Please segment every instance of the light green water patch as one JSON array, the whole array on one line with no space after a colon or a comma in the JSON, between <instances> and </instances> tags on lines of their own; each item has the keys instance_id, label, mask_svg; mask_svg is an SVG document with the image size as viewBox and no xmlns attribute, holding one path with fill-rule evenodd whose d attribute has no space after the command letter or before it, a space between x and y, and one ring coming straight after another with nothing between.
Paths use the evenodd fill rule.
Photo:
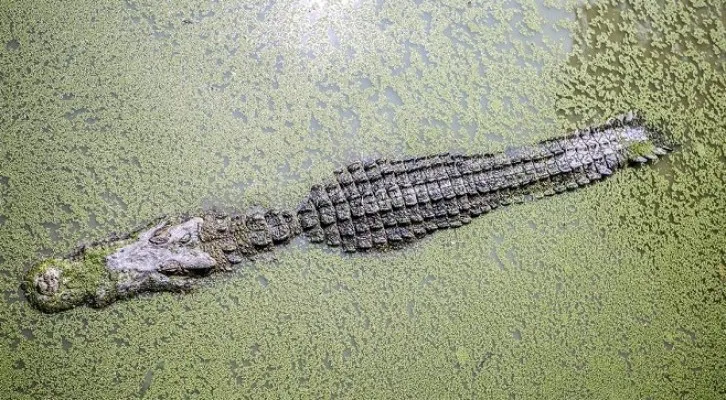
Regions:
<instances>
[{"instance_id":1,"label":"light green water patch","mask_svg":"<svg viewBox=\"0 0 726 400\"><path fill-rule=\"evenodd\" d=\"M602 2L578 10L554 2L497 4L478 2L387 2L307 1L282 4L131 1L114 5L46 1L0 5L0 93L4 101L0 121L0 263L0 398L722 398L726 392L723 382L726 316L724 286L725 108L723 3L629 1L623 6ZM257 204L291 207L311 186L354 157L417 155L462 148L480 153L552 137L632 108L640 108L670 132L683 148L653 166L627 170L593 187L491 213L462 228L439 233L406 250L378 255L345 256L316 246L292 247L186 295L161 294L119 303L101 311L86 308L45 316L31 308L18 290L20 280L42 251L61 256L81 241L128 230L159 215L197 209L206 202L226 208ZM549 30L571 34L572 51L566 56L567 44Z\"/></svg>"}]
</instances>

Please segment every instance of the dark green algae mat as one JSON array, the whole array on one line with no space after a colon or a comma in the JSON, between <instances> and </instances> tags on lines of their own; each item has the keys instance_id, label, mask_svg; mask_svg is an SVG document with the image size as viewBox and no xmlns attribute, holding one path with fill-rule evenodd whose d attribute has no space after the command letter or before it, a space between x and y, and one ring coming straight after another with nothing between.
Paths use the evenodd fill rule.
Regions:
<instances>
[{"instance_id":1,"label":"dark green algae mat","mask_svg":"<svg viewBox=\"0 0 726 400\"><path fill-rule=\"evenodd\" d=\"M0 16L0 399L182 398L643 399L726 399L726 34L724 1L541 2L324 1L261 2L51 1L2 1ZM164 294L123 302L103 310L81 308L57 315L43 315L27 305L18 286L24 271L40 257L64 254L80 242L127 230L156 216L210 207L231 208L256 204L289 208L336 167L363 156L399 157L455 150L490 152L555 136L632 108L641 109L681 145L675 153L651 167L631 169L587 189L494 212L463 228L439 233L401 252L347 256L315 246L292 246L187 295Z\"/></svg>"}]
</instances>

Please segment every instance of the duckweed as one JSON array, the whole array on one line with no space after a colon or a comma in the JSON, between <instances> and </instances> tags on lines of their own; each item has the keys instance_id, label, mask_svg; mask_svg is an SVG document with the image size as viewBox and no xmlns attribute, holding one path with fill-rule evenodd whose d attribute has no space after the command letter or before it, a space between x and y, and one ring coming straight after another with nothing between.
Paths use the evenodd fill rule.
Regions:
<instances>
[{"instance_id":1,"label":"duckweed","mask_svg":"<svg viewBox=\"0 0 726 400\"><path fill-rule=\"evenodd\" d=\"M4 2L0 7L0 303L0 398L720 398L726 397L726 288L724 284L726 199L726 92L724 7L722 2L599 1L401 2L302 1L279 3L249 2L44 2ZM587 189L489 214L464 228L443 232L408 249L377 255L346 256L315 246L290 247L188 294L163 294L119 303L102 311L82 308L55 315L40 314L23 298L18 286L26 271L42 257L62 255L78 243L126 231L157 216L211 207L242 208L255 204L288 208L336 167L359 157L418 155L445 151L490 152L551 137L633 108L642 110L680 145L678 151L649 168L631 169Z\"/></svg>"}]
</instances>

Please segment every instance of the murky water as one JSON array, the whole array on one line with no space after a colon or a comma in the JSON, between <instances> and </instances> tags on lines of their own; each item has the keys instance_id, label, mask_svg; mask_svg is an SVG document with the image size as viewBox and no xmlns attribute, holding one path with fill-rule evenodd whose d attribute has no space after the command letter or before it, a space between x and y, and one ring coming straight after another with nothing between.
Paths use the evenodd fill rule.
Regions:
<instances>
[{"instance_id":1,"label":"murky water","mask_svg":"<svg viewBox=\"0 0 726 400\"><path fill-rule=\"evenodd\" d=\"M422 1L175 2L128 1L110 5L87 1L5 2L0 10L0 398L722 398L726 396L726 207L726 97L724 2L662 2ZM105 310L79 309L56 315L42 315L27 305L18 286L23 273L39 257L64 254L78 243L129 229L159 215L206 208L243 208L255 204L292 209L308 190L342 164L364 157L399 157L449 151L489 152L554 136L632 108L641 109L680 144L678 151L652 167L629 170L590 188L492 213L463 228L439 233L403 251L351 256L298 242L229 276L218 276L206 288L186 295L161 294L119 303Z\"/></svg>"}]
</instances>

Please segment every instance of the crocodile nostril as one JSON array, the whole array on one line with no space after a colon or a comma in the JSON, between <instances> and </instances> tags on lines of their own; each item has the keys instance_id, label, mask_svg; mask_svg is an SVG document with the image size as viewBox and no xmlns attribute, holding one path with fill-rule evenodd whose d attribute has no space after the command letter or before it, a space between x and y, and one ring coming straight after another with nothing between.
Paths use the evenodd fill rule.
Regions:
<instances>
[{"instance_id":1,"label":"crocodile nostril","mask_svg":"<svg viewBox=\"0 0 726 400\"><path fill-rule=\"evenodd\" d=\"M47 295L52 295L58 292L61 273L60 270L54 268L50 268L42 274L37 276L35 280L35 285L36 289L40 294Z\"/></svg>"}]
</instances>

